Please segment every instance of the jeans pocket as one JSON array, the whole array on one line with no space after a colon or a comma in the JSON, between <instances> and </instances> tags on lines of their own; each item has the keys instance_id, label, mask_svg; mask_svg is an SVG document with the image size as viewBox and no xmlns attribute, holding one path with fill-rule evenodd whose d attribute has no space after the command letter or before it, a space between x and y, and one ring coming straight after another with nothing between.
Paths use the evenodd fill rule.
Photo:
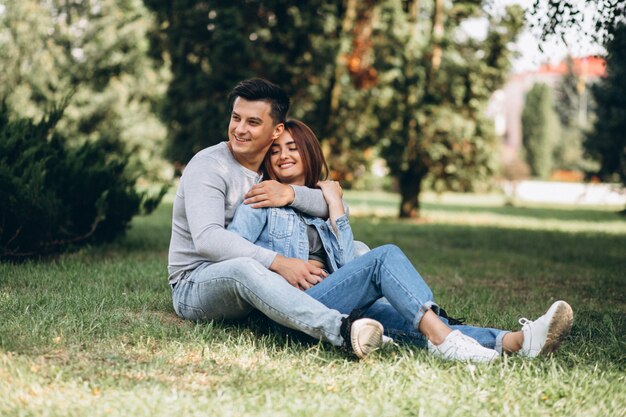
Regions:
<instances>
[{"instance_id":1,"label":"jeans pocket","mask_svg":"<svg viewBox=\"0 0 626 417\"><path fill-rule=\"evenodd\" d=\"M179 301L178 305L177 312L179 316L187 320L195 321L205 319L206 315L202 309L196 307L190 306Z\"/></svg>"}]
</instances>

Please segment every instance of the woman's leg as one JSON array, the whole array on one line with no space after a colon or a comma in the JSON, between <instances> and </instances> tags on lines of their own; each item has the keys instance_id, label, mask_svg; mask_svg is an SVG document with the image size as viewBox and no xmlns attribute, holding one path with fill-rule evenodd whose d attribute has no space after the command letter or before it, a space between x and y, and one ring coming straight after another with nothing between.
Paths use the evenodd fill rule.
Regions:
<instances>
[{"instance_id":1,"label":"woman's leg","mask_svg":"<svg viewBox=\"0 0 626 417\"><path fill-rule=\"evenodd\" d=\"M431 307L436 306L431 290L400 249L393 245L385 245L374 249L350 262L307 291L306 293L329 307L342 312L348 312L369 306L381 297L385 297L405 320L409 321L414 328L418 329L423 316Z\"/></svg>"},{"instance_id":2,"label":"woman's leg","mask_svg":"<svg viewBox=\"0 0 626 417\"><path fill-rule=\"evenodd\" d=\"M311 289L306 292L329 307L345 313L359 308L366 308L380 298L385 297L394 309L395 314L387 310L378 318L388 323L397 321L400 326L391 325L388 329L409 328L408 334L415 332L423 334L432 345L438 346L443 343L453 330L430 309L439 310L434 301L432 292L423 279L400 249L392 244L374 249L344 266ZM463 326L467 332L472 330L470 326Z\"/></svg>"},{"instance_id":3,"label":"woman's leg","mask_svg":"<svg viewBox=\"0 0 626 417\"><path fill-rule=\"evenodd\" d=\"M405 343L410 343L422 347L426 347L426 337L418 330L414 328L410 322L403 318L391 304L384 300L379 300L364 312L364 317L372 318L380 322L385 327L385 334L397 341ZM438 316L438 319L452 330L458 330L462 333L476 340L484 347L495 350L501 353L508 350L503 348L503 341L507 339L506 335L514 334L507 331L491 328L485 328L466 325L450 325L447 319Z\"/></svg>"}]
</instances>

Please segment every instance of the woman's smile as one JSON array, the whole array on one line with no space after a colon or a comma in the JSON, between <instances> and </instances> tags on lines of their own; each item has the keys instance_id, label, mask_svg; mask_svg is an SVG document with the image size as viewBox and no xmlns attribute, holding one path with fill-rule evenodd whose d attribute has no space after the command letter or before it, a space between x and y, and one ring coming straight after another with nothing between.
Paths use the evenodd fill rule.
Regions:
<instances>
[{"instance_id":1,"label":"woman's smile","mask_svg":"<svg viewBox=\"0 0 626 417\"><path fill-rule=\"evenodd\" d=\"M296 185L303 185L305 180L304 169L301 156L296 144L293 138L289 132L285 130L278 139L275 140L270 149L270 160L274 171L280 182Z\"/></svg>"}]
</instances>

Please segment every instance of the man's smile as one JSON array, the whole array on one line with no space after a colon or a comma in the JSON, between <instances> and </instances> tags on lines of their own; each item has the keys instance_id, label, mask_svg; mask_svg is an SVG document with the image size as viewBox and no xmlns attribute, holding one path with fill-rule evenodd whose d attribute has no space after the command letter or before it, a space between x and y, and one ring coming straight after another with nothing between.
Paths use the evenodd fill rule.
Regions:
<instances>
[{"instance_id":1,"label":"man's smile","mask_svg":"<svg viewBox=\"0 0 626 417\"><path fill-rule=\"evenodd\" d=\"M242 138L238 136L233 134L233 138L234 137L236 141L241 142L250 142L251 140L252 139L248 139Z\"/></svg>"}]
</instances>

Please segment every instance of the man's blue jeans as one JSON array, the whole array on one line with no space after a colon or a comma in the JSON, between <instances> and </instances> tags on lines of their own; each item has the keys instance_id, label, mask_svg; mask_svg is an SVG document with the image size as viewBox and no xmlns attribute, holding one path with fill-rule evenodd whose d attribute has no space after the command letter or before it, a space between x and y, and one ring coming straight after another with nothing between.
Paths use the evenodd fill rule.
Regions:
<instances>
[{"instance_id":1,"label":"man's blue jeans","mask_svg":"<svg viewBox=\"0 0 626 417\"><path fill-rule=\"evenodd\" d=\"M396 245L384 245L368 252L345 265L330 275L320 283L305 292L328 307L337 310L341 313L348 314L354 310L370 306L363 315L377 320L385 327L385 333L397 340L402 340L424 347L427 339L417 330L425 312L431 308L436 314L440 309L434 301L432 291L402 251ZM457 329L476 340L482 345L502 353L502 338L508 332L501 330L461 325L449 325L453 329ZM447 319L441 318L447 325ZM386 298L387 302L379 299Z\"/></svg>"}]
</instances>

